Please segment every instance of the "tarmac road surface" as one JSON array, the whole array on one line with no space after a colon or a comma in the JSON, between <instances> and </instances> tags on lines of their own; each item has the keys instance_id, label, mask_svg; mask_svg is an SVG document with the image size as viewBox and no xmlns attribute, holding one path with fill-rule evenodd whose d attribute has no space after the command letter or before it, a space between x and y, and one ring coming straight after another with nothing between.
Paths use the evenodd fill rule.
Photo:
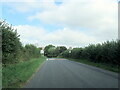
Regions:
<instances>
[{"instance_id":1,"label":"tarmac road surface","mask_svg":"<svg viewBox=\"0 0 120 90\"><path fill-rule=\"evenodd\" d=\"M103 70L99 68L88 65L83 64L76 62L64 59L59 58L53 58L46 60L42 67L38 71L30 81L26 84L24 88L118 88L118 74L116 73L105 70Z\"/></svg>"}]
</instances>

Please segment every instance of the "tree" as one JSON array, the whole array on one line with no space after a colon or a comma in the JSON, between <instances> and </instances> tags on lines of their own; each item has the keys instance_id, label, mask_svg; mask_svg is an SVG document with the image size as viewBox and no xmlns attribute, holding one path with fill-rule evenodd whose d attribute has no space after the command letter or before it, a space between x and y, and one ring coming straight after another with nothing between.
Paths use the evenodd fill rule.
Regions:
<instances>
[{"instance_id":1,"label":"tree","mask_svg":"<svg viewBox=\"0 0 120 90\"><path fill-rule=\"evenodd\" d=\"M57 57L58 53L57 49L55 48L57 47L52 47L48 49L48 56L51 57Z\"/></svg>"},{"instance_id":2,"label":"tree","mask_svg":"<svg viewBox=\"0 0 120 90\"><path fill-rule=\"evenodd\" d=\"M82 49L83 48L73 48L71 51L71 57L77 59L79 59L81 57Z\"/></svg>"},{"instance_id":3,"label":"tree","mask_svg":"<svg viewBox=\"0 0 120 90\"><path fill-rule=\"evenodd\" d=\"M48 57L49 52L47 51L51 48L56 46L50 45L49 45L45 47L44 50L44 56L47 56Z\"/></svg>"},{"instance_id":4,"label":"tree","mask_svg":"<svg viewBox=\"0 0 120 90\"><path fill-rule=\"evenodd\" d=\"M29 57L30 58L39 57L40 56L40 52L39 48L38 48L35 46L31 44L27 44L26 46L25 44L25 49Z\"/></svg>"},{"instance_id":5,"label":"tree","mask_svg":"<svg viewBox=\"0 0 120 90\"><path fill-rule=\"evenodd\" d=\"M64 46L61 46L57 47L57 49L59 52L59 54L67 50L68 49Z\"/></svg>"},{"instance_id":6,"label":"tree","mask_svg":"<svg viewBox=\"0 0 120 90\"><path fill-rule=\"evenodd\" d=\"M5 21L1 22L3 21L0 21L0 31L2 31L2 62L3 64L8 63L14 63L18 61L18 56L20 49L22 46L22 45L19 38L20 35L17 34L17 31L12 28L12 26L11 26L7 23Z\"/></svg>"},{"instance_id":7,"label":"tree","mask_svg":"<svg viewBox=\"0 0 120 90\"><path fill-rule=\"evenodd\" d=\"M68 58L70 57L69 50L67 50L63 52L59 55L59 57Z\"/></svg>"},{"instance_id":8,"label":"tree","mask_svg":"<svg viewBox=\"0 0 120 90\"><path fill-rule=\"evenodd\" d=\"M119 55L120 57L120 40L115 40L117 41L107 41L101 44L90 44L90 45L83 48L73 48L70 54L69 54L68 50L65 51L58 56L68 58L74 58L79 60L80 59L84 59L88 60L92 62L99 63L103 63L111 65L111 66L116 65L114 66L119 66L120 64Z\"/></svg>"},{"instance_id":9,"label":"tree","mask_svg":"<svg viewBox=\"0 0 120 90\"><path fill-rule=\"evenodd\" d=\"M48 57L57 57L58 55L68 49L64 46L60 46L56 47L52 45L49 45L45 47L44 51L44 55Z\"/></svg>"}]
</instances>

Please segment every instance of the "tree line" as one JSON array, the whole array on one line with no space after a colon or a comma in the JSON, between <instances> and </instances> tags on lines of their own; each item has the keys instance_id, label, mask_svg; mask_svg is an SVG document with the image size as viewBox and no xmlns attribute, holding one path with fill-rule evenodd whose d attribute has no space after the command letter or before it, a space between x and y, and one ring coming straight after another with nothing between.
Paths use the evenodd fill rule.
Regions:
<instances>
[{"instance_id":1,"label":"tree line","mask_svg":"<svg viewBox=\"0 0 120 90\"><path fill-rule=\"evenodd\" d=\"M9 25L7 22L3 21L0 21L0 32L2 32L2 63L5 64L12 64L17 63L21 61L25 61L30 59L32 58L36 58L40 56L40 48L38 48L34 45L32 44L28 44L24 46L22 44L20 41L20 35L18 35L17 30L16 30L11 26L13 25Z\"/></svg>"},{"instance_id":2,"label":"tree line","mask_svg":"<svg viewBox=\"0 0 120 90\"><path fill-rule=\"evenodd\" d=\"M63 52L67 50L68 49L64 46L60 46L56 47L53 45L49 45L45 47L44 50L44 55L48 57L56 57Z\"/></svg>"},{"instance_id":3,"label":"tree line","mask_svg":"<svg viewBox=\"0 0 120 90\"><path fill-rule=\"evenodd\" d=\"M119 61L120 51L120 40L114 40L112 41L107 41L101 44L91 44L83 48L74 48L71 50L70 50L63 46L63 47L67 49L65 49L61 52L58 52L60 51L56 48L54 47L56 46L49 45L45 47L45 54L46 56L50 56L53 55L53 57L57 57L68 58L79 59L77 60L81 59L85 59L88 60L92 62L99 63L105 63L113 65L118 65L116 66L120 65L120 59ZM46 49L47 47L47 51L46 53Z\"/></svg>"}]
</instances>

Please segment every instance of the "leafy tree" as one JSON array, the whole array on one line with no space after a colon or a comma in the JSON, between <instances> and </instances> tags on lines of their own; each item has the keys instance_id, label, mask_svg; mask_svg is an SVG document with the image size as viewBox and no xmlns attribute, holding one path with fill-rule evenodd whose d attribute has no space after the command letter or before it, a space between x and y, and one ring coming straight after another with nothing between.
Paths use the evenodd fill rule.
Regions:
<instances>
[{"instance_id":1,"label":"leafy tree","mask_svg":"<svg viewBox=\"0 0 120 90\"><path fill-rule=\"evenodd\" d=\"M67 50L60 54L59 56L67 58L69 57L70 58L74 58L79 59L83 58L91 61L92 62L102 63L106 63L110 65L115 65L119 66L120 64L119 55L120 57L120 40L115 40L117 41L107 41L101 44L98 44L94 45L96 44L91 44L88 46L84 48L73 48L70 54L69 55L69 51Z\"/></svg>"},{"instance_id":2,"label":"leafy tree","mask_svg":"<svg viewBox=\"0 0 120 90\"><path fill-rule=\"evenodd\" d=\"M74 58L80 58L81 57L82 49L83 48L73 48L71 52L71 57Z\"/></svg>"},{"instance_id":3,"label":"leafy tree","mask_svg":"<svg viewBox=\"0 0 120 90\"><path fill-rule=\"evenodd\" d=\"M64 57L62 58L66 57L64 58L69 58L70 56L69 50L67 50L63 52L58 56L60 57Z\"/></svg>"},{"instance_id":4,"label":"leafy tree","mask_svg":"<svg viewBox=\"0 0 120 90\"><path fill-rule=\"evenodd\" d=\"M52 45L49 45L45 47L44 51L44 55L48 57L57 57L58 55L68 49L64 46L60 46L56 47Z\"/></svg>"},{"instance_id":5,"label":"leafy tree","mask_svg":"<svg viewBox=\"0 0 120 90\"><path fill-rule=\"evenodd\" d=\"M51 47L50 49L49 47L48 53L48 57L57 57L58 53L57 49L55 47Z\"/></svg>"},{"instance_id":6,"label":"leafy tree","mask_svg":"<svg viewBox=\"0 0 120 90\"><path fill-rule=\"evenodd\" d=\"M7 23L4 21L0 21L0 31L2 31L2 54L3 52L2 57L3 60L2 61L3 64L8 63L14 63L18 61L18 58L17 57L19 53L20 49L22 46L22 45L19 38L20 35L17 34L17 31L12 28L12 26L11 26Z\"/></svg>"},{"instance_id":7,"label":"leafy tree","mask_svg":"<svg viewBox=\"0 0 120 90\"><path fill-rule=\"evenodd\" d=\"M40 49L35 46L31 44L27 44L26 46L25 44L25 49L28 54L30 58L39 57L40 55Z\"/></svg>"},{"instance_id":8,"label":"leafy tree","mask_svg":"<svg viewBox=\"0 0 120 90\"><path fill-rule=\"evenodd\" d=\"M49 55L47 54L49 54L48 50L53 47L56 47L52 45L49 45L45 47L44 50L44 55L48 57Z\"/></svg>"},{"instance_id":9,"label":"leafy tree","mask_svg":"<svg viewBox=\"0 0 120 90\"><path fill-rule=\"evenodd\" d=\"M35 58L40 56L40 49L35 46L31 44L27 45L24 46L26 47L23 47L21 42L20 41L19 36L21 35L18 35L16 30L12 28L12 24L11 27L9 24L4 21L0 21L0 32L2 32L2 63L5 64L13 64L18 62L22 60L28 60L32 58Z\"/></svg>"},{"instance_id":10,"label":"leafy tree","mask_svg":"<svg viewBox=\"0 0 120 90\"><path fill-rule=\"evenodd\" d=\"M59 54L67 50L68 49L64 46L59 46L56 48L59 52Z\"/></svg>"}]
</instances>

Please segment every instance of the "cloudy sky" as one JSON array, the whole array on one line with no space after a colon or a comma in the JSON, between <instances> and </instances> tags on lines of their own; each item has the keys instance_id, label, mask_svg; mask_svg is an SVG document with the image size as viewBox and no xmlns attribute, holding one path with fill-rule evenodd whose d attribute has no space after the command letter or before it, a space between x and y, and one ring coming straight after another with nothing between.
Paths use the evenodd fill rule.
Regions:
<instances>
[{"instance_id":1,"label":"cloudy sky","mask_svg":"<svg viewBox=\"0 0 120 90\"><path fill-rule=\"evenodd\" d=\"M35 44L38 46L45 46L49 44L58 45L63 45L69 47L69 46L76 47L86 46L91 43L95 44L97 43L101 43L108 40L116 40L118 37L118 0L19 0L19 2L16 0L2 0L0 3L0 9L1 7L0 13L0 17L2 17L2 19L6 19L7 22L13 25L13 27L17 29L18 34L20 34L20 39L23 44L27 44L30 43Z\"/></svg>"}]
</instances>

